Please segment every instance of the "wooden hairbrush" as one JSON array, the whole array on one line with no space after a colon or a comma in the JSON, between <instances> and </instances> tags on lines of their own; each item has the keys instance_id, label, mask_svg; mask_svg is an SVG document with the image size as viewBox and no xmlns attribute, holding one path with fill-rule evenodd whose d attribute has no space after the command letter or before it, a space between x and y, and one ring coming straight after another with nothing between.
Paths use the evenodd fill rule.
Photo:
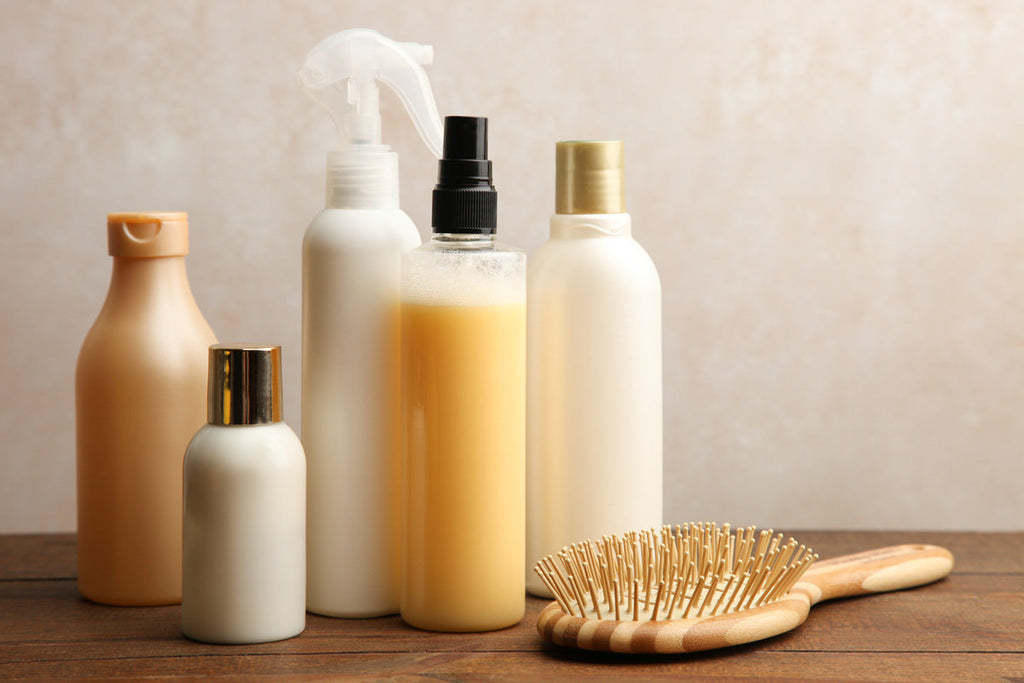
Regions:
<instances>
[{"instance_id":1,"label":"wooden hairbrush","mask_svg":"<svg viewBox=\"0 0 1024 683\"><path fill-rule=\"evenodd\" d=\"M623 653L686 653L737 645L779 635L804 622L812 605L825 600L909 588L939 580L951 572L954 558L948 550L932 545L898 545L821 561L810 549L771 531L747 527L732 531L729 524L699 523L634 532L576 543L540 560L533 569L557 599L540 613L537 628L542 637L560 646Z\"/></svg>"}]
</instances>

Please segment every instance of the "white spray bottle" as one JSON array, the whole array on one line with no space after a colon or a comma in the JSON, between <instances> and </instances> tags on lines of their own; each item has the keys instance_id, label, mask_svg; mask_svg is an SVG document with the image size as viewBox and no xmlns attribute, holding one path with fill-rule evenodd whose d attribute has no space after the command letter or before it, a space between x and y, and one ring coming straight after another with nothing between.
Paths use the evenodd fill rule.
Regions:
<instances>
[{"instance_id":1,"label":"white spray bottle","mask_svg":"<svg viewBox=\"0 0 1024 683\"><path fill-rule=\"evenodd\" d=\"M304 237L303 261L302 439L307 457L307 607L310 612L337 617L371 617L398 612L400 591L399 560L399 361L401 254L422 242L413 221L399 208L398 155L382 144L378 80L396 91L430 150L440 157L443 130L427 77L421 65L433 62L431 46L395 42L369 29L351 29L329 36L310 51L298 76L309 97L327 108L340 131L341 142L327 157L326 208L313 220Z\"/></svg>"}]
</instances>

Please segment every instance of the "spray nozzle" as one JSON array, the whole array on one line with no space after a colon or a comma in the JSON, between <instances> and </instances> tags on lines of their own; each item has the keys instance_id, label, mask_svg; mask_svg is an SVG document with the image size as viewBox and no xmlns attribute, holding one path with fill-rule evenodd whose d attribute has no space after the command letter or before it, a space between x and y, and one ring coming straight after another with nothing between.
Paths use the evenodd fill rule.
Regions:
<instances>
[{"instance_id":1,"label":"spray nozzle","mask_svg":"<svg viewBox=\"0 0 1024 683\"><path fill-rule=\"evenodd\" d=\"M310 97L327 108L338 128L342 145L380 145L382 141L377 81L383 82L394 90L409 113L421 137L435 156L441 157L442 130L441 122L427 76L422 67L433 62L433 48L428 45L395 42L370 29L350 29L335 34L323 40L309 52L299 73L299 80Z\"/></svg>"},{"instance_id":2,"label":"spray nozzle","mask_svg":"<svg viewBox=\"0 0 1024 683\"><path fill-rule=\"evenodd\" d=\"M445 120L444 153L438 164L438 181L433 191L432 214L432 225L434 233L475 234L494 234L496 226L497 194L492 182L492 162L488 160L487 139L487 119L482 117L448 116Z\"/></svg>"}]
</instances>

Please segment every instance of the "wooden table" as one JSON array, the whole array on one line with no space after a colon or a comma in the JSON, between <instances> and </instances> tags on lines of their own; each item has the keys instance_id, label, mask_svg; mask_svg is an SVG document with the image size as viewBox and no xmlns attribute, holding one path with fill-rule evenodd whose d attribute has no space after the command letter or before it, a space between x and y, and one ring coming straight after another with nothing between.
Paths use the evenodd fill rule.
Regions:
<instances>
[{"instance_id":1,"label":"wooden table","mask_svg":"<svg viewBox=\"0 0 1024 683\"><path fill-rule=\"evenodd\" d=\"M798 540L812 546L823 558L889 544L920 542L942 545L955 553L957 563L952 576L938 583L912 590L820 604L813 609L806 623L792 632L759 643L701 654L663 657L630 657L562 650L542 642L533 625L545 601L529 598L526 617L517 627L484 634L437 634L411 629L395 617L361 620L338 620L309 615L305 633L289 641L247 646L212 646L188 641L180 635L180 607L120 608L91 604L77 596L75 581L75 543L73 535L0 536L0 679L27 677L55 678L184 676L247 679L257 676L337 678L345 674L362 678L427 676L447 680L471 679L612 678L737 679L741 678L895 680L1024 680L1024 533L790 532Z\"/></svg>"}]
</instances>

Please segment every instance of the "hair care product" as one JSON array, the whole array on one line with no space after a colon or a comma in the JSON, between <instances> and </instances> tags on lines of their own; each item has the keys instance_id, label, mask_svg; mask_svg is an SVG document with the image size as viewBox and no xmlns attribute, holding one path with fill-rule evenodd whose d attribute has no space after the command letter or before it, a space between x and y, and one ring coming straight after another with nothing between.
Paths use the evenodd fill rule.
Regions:
<instances>
[{"instance_id":1,"label":"hair care product","mask_svg":"<svg viewBox=\"0 0 1024 683\"><path fill-rule=\"evenodd\" d=\"M305 461L300 440L282 420L281 357L280 346L215 345L209 348L209 390L208 423L199 429L187 448L184 463L183 565L182 625L185 635L195 640L218 643L257 643L290 638L302 632L305 625Z\"/></svg>"},{"instance_id":2,"label":"hair care product","mask_svg":"<svg viewBox=\"0 0 1024 683\"><path fill-rule=\"evenodd\" d=\"M524 549L525 253L495 244L496 198L487 151L486 118L446 117L444 148L433 198L433 237L429 243L406 254L403 263L402 333L402 405L404 448L403 471L405 496L404 565L401 616L412 626L441 631L481 631L511 626L523 618L525 601L522 566Z\"/></svg>"},{"instance_id":3,"label":"hair care product","mask_svg":"<svg viewBox=\"0 0 1024 683\"><path fill-rule=\"evenodd\" d=\"M122 605L155 605L179 603L181 599L181 526L182 458L190 437L204 421L206 398L206 354L215 337L194 301L187 278L184 258L188 251L188 221L186 213L135 213L108 215L108 248L114 264L107 298L80 351L75 375L78 520L78 586L82 596L97 602Z\"/></svg>"},{"instance_id":4,"label":"hair care product","mask_svg":"<svg viewBox=\"0 0 1024 683\"><path fill-rule=\"evenodd\" d=\"M556 147L556 214L551 218L550 239L531 256L528 275L527 456L527 586L532 594L551 595L531 569L536 561L570 543L638 528L660 527L662 519L662 397L661 294L659 276L650 257L631 234L631 218L625 207L623 143L622 142L559 142Z\"/></svg>"},{"instance_id":5,"label":"hair care product","mask_svg":"<svg viewBox=\"0 0 1024 683\"><path fill-rule=\"evenodd\" d=\"M432 62L431 46L394 42L369 29L351 29L328 37L309 52L299 76L308 95L327 109L339 128L341 143L327 155L327 205L308 227L303 244L302 438L308 461L308 610L335 617L371 617L399 611L399 516L398 463L399 310L401 253L420 244L420 236L410 218L399 207L398 155L382 144L378 81L396 90L429 148L439 155L442 135L440 120L422 64Z\"/></svg>"}]
</instances>

